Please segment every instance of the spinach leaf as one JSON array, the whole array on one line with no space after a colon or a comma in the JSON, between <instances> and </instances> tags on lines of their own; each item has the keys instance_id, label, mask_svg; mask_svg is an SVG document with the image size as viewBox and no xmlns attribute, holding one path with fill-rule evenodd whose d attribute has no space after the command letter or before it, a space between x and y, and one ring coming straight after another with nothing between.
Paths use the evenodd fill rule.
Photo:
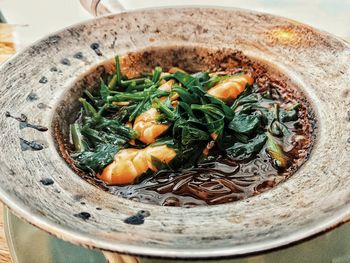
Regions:
<instances>
[{"instance_id":1,"label":"spinach leaf","mask_svg":"<svg viewBox=\"0 0 350 263\"><path fill-rule=\"evenodd\" d=\"M82 134L83 134L85 138L87 138L90 143L91 144L95 146L95 147L100 144L111 144L119 146L123 145L127 143L129 139L121 135L119 135L109 132L99 131L95 129L85 126L84 126L82 130Z\"/></svg>"},{"instance_id":2,"label":"spinach leaf","mask_svg":"<svg viewBox=\"0 0 350 263\"><path fill-rule=\"evenodd\" d=\"M176 92L180 97L183 102L189 104L198 103L199 101L197 95L191 94L186 90L178 86L173 85L175 86L172 89L172 91Z\"/></svg>"},{"instance_id":3,"label":"spinach leaf","mask_svg":"<svg viewBox=\"0 0 350 263\"><path fill-rule=\"evenodd\" d=\"M302 104L297 103L292 107L291 108L286 110L280 109L280 120L283 122L296 121L298 118L298 110L301 105Z\"/></svg>"},{"instance_id":4,"label":"spinach leaf","mask_svg":"<svg viewBox=\"0 0 350 263\"><path fill-rule=\"evenodd\" d=\"M209 140L210 138L209 134L206 132L196 127L186 120L180 118L175 121L173 128L173 132L175 139L180 140L181 144L185 145L198 142L198 141L202 141Z\"/></svg>"},{"instance_id":5,"label":"spinach leaf","mask_svg":"<svg viewBox=\"0 0 350 263\"><path fill-rule=\"evenodd\" d=\"M257 103L259 100L259 95L255 93L253 93L249 95L245 94L246 93L250 92L248 88L236 99L231 107L231 108L234 112L239 106L246 104Z\"/></svg>"},{"instance_id":6,"label":"spinach leaf","mask_svg":"<svg viewBox=\"0 0 350 263\"><path fill-rule=\"evenodd\" d=\"M103 169L106 165L112 162L115 155L119 149L117 146L109 144L101 144L96 147L94 151L87 151L77 154L73 156L76 162L78 167L84 170L89 171L93 170L95 171L99 171Z\"/></svg>"},{"instance_id":7,"label":"spinach leaf","mask_svg":"<svg viewBox=\"0 0 350 263\"><path fill-rule=\"evenodd\" d=\"M188 126L183 126L182 130L182 134L181 143L184 145L192 143L196 143L196 141L202 141L209 140L210 138L208 134L206 132L194 127L187 125Z\"/></svg>"},{"instance_id":8,"label":"spinach leaf","mask_svg":"<svg viewBox=\"0 0 350 263\"><path fill-rule=\"evenodd\" d=\"M298 118L298 112L296 110L292 110L290 111L281 111L280 114L280 118L282 122L296 121Z\"/></svg>"},{"instance_id":9,"label":"spinach leaf","mask_svg":"<svg viewBox=\"0 0 350 263\"><path fill-rule=\"evenodd\" d=\"M179 102L177 107L176 110L176 114L179 116L187 118L193 121L198 121L197 117L194 114L189 104L183 102Z\"/></svg>"},{"instance_id":10,"label":"spinach leaf","mask_svg":"<svg viewBox=\"0 0 350 263\"><path fill-rule=\"evenodd\" d=\"M214 97L208 94L204 95L209 99L210 103L217 105L221 108L225 115L225 116L228 120L232 120L232 119L234 116L234 111L221 100Z\"/></svg>"},{"instance_id":11,"label":"spinach leaf","mask_svg":"<svg viewBox=\"0 0 350 263\"><path fill-rule=\"evenodd\" d=\"M185 168L189 168L192 167L198 163L198 161L202 155L202 152L207 142L203 141L198 141L197 143L184 145L180 144L176 146L177 155L171 163L171 166L175 169L179 169L179 167Z\"/></svg>"},{"instance_id":12,"label":"spinach leaf","mask_svg":"<svg viewBox=\"0 0 350 263\"><path fill-rule=\"evenodd\" d=\"M230 123L229 122L228 128L238 133L244 134L249 136L256 132L261 126L261 119L260 115L248 115L244 113L239 113L234 116L234 117Z\"/></svg>"},{"instance_id":13,"label":"spinach leaf","mask_svg":"<svg viewBox=\"0 0 350 263\"><path fill-rule=\"evenodd\" d=\"M224 121L224 117L222 117L222 118L208 122L207 125L209 133L210 131L211 137L215 140L219 139L222 137L224 130L225 123Z\"/></svg>"},{"instance_id":14,"label":"spinach leaf","mask_svg":"<svg viewBox=\"0 0 350 263\"><path fill-rule=\"evenodd\" d=\"M232 146L231 147L226 149L227 154L232 156L237 159L240 160L244 159L250 156L251 154L259 152L265 144L267 138L266 134L260 134L250 140L246 143L239 143L241 142L236 143Z\"/></svg>"},{"instance_id":15,"label":"spinach leaf","mask_svg":"<svg viewBox=\"0 0 350 263\"><path fill-rule=\"evenodd\" d=\"M120 135L125 137L129 139L136 139L138 136L137 132L131 128L124 125L119 122L120 121L114 120L112 118L112 120L105 118L101 118L98 124L95 125L95 129L109 131L112 133Z\"/></svg>"},{"instance_id":16,"label":"spinach leaf","mask_svg":"<svg viewBox=\"0 0 350 263\"><path fill-rule=\"evenodd\" d=\"M224 117L225 115L216 105L212 104L208 104L202 105L192 104L191 107L192 110L196 110L201 111L204 113L209 114L209 115L217 118L218 117Z\"/></svg>"},{"instance_id":17,"label":"spinach leaf","mask_svg":"<svg viewBox=\"0 0 350 263\"><path fill-rule=\"evenodd\" d=\"M178 71L173 74L173 75L175 79L176 79L187 88L191 90L194 86L198 86L199 84L199 80L196 78L188 74L184 73L180 71Z\"/></svg>"},{"instance_id":18,"label":"spinach leaf","mask_svg":"<svg viewBox=\"0 0 350 263\"><path fill-rule=\"evenodd\" d=\"M191 76L197 79L199 83L203 83L209 80L210 78L209 74L207 73L209 72L198 72L191 75Z\"/></svg>"}]
</instances>

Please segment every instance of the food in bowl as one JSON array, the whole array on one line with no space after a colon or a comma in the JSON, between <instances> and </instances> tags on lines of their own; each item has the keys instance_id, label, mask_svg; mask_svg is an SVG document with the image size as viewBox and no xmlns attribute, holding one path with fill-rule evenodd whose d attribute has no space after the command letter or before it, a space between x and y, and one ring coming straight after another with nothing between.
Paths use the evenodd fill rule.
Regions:
<instances>
[{"instance_id":1,"label":"food in bowl","mask_svg":"<svg viewBox=\"0 0 350 263\"><path fill-rule=\"evenodd\" d=\"M133 200L161 205L190 207L201 205L220 204L240 200L266 191L293 174L307 158L311 148L313 136L313 127L310 107L304 98L296 96L290 89L281 86L280 82L259 75L259 70L254 71L235 67L207 71L189 72L185 69L174 66L163 69L159 66L138 76L128 77L122 73L119 59L116 55L114 73L101 78L98 89L86 89L79 101L81 105L80 113L70 128L71 143L68 147L74 169L81 171L95 181L97 185L116 195Z\"/></svg>"}]
</instances>

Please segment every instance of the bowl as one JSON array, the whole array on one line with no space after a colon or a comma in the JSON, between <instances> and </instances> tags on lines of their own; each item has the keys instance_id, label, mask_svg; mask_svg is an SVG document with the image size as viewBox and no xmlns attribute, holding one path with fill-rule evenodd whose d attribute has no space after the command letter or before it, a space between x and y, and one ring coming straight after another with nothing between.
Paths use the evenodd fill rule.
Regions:
<instances>
[{"instance_id":1,"label":"bowl","mask_svg":"<svg viewBox=\"0 0 350 263\"><path fill-rule=\"evenodd\" d=\"M0 67L0 107L2 111L0 118L0 174L0 199L19 217L59 238L90 248L142 256L170 258L205 259L236 256L270 250L297 242L332 229L350 219L350 164L349 160L350 146L350 48L347 43L329 34L291 20L262 13L236 9L200 7L174 8L146 9L103 17L76 25L50 35L22 51ZM167 207L145 204L120 198L100 190L77 175L64 160L56 135L65 132L64 128L76 106L72 101L81 92L87 72L92 72L92 76L98 76L98 70L108 70L109 62L117 53L123 55L144 50L160 50L174 48L178 50L228 50L241 51L244 55L269 67L271 71L283 75L286 81L298 87L312 105L318 125L314 146L307 162L290 178L267 192L241 201L220 205L190 208ZM138 224L128 224L126 218L141 213L148 216Z\"/></svg>"}]
</instances>

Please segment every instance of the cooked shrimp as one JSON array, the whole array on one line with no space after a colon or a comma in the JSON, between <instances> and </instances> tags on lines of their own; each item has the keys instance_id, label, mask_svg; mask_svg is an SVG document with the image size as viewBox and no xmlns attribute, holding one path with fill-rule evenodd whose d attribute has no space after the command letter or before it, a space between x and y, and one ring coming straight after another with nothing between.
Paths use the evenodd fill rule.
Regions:
<instances>
[{"instance_id":1,"label":"cooked shrimp","mask_svg":"<svg viewBox=\"0 0 350 263\"><path fill-rule=\"evenodd\" d=\"M215 97L224 101L231 101L238 97L244 90L248 83L248 85L252 85L254 82L253 78L245 74L241 74L243 75L236 75L221 81L216 85L208 90L208 94L209 94Z\"/></svg>"},{"instance_id":2,"label":"cooked shrimp","mask_svg":"<svg viewBox=\"0 0 350 263\"><path fill-rule=\"evenodd\" d=\"M208 156L209 155L209 151L215 146L215 138L214 141L212 141L208 142L206 146L203 150L202 152L204 156Z\"/></svg>"},{"instance_id":3,"label":"cooked shrimp","mask_svg":"<svg viewBox=\"0 0 350 263\"><path fill-rule=\"evenodd\" d=\"M176 155L175 150L165 145L159 146L149 146L143 149L124 149L120 151L116 154L112 163L105 167L101 175L98 175L99 179L103 180L107 185L119 185L130 184L134 182L137 177L145 173L149 169L155 172L158 170L156 166L153 165L152 160L154 158L158 159L161 163L169 163L173 160Z\"/></svg>"},{"instance_id":4,"label":"cooked shrimp","mask_svg":"<svg viewBox=\"0 0 350 263\"><path fill-rule=\"evenodd\" d=\"M156 138L162 134L168 129L169 125L157 123L157 118L160 114L158 110L154 108L150 108L150 109L141 114L137 117L136 118L133 127L133 129L139 133L139 140L146 144L149 144L155 142Z\"/></svg>"},{"instance_id":5,"label":"cooked shrimp","mask_svg":"<svg viewBox=\"0 0 350 263\"><path fill-rule=\"evenodd\" d=\"M211 138L215 141L217 139L218 135L218 134L214 132L210 134Z\"/></svg>"},{"instance_id":6,"label":"cooked shrimp","mask_svg":"<svg viewBox=\"0 0 350 263\"><path fill-rule=\"evenodd\" d=\"M174 79L170 79L159 87L159 90L167 91L170 92L172 88L172 87L175 83L175 80ZM176 93L174 93L171 98L171 101L177 100L179 97L180 96ZM162 97L161 99L166 99L166 97Z\"/></svg>"},{"instance_id":7,"label":"cooked shrimp","mask_svg":"<svg viewBox=\"0 0 350 263\"><path fill-rule=\"evenodd\" d=\"M175 72L179 71L183 73L187 73L186 74L188 73L184 70L180 68L176 67L171 67L173 68L170 68L168 72L172 74L177 73Z\"/></svg>"},{"instance_id":8,"label":"cooked shrimp","mask_svg":"<svg viewBox=\"0 0 350 263\"><path fill-rule=\"evenodd\" d=\"M173 79L171 79L169 80L160 86L159 85L159 90L167 91L170 92L172 87L175 82L175 80Z\"/></svg>"}]
</instances>

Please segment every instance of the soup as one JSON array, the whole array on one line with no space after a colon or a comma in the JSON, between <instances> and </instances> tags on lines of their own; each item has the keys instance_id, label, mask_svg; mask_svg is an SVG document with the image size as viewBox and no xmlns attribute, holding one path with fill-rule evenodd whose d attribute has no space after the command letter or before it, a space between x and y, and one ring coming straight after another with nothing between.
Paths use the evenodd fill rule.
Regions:
<instances>
[{"instance_id":1,"label":"soup","mask_svg":"<svg viewBox=\"0 0 350 263\"><path fill-rule=\"evenodd\" d=\"M131 74L123 74L118 55L115 61L115 73L102 75L98 88L86 89L79 100L81 107L76 119L70 126L70 142L67 146L71 166L85 178L107 191L121 197L141 202L161 205L190 207L194 206L220 204L240 200L263 192L273 187L293 174L307 158L311 148L315 125L312 111L306 100L298 90L289 87L281 80L272 78L260 67L238 53L239 63L226 63L222 67L200 71L192 71L174 66L156 67L139 75Z\"/></svg>"}]
</instances>

